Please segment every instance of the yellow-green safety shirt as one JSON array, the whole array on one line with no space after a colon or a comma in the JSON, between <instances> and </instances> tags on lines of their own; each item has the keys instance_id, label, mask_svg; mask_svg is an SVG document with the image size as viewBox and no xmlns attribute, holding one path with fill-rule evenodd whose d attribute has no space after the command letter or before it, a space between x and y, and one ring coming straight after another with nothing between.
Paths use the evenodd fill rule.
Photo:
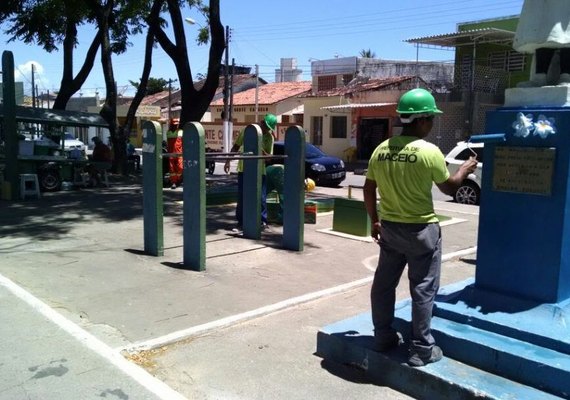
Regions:
<instances>
[{"instance_id":1,"label":"yellow-green safety shirt","mask_svg":"<svg viewBox=\"0 0 570 400\"><path fill-rule=\"evenodd\" d=\"M274 138L271 133L263 133L262 136L262 141L261 145L262 153L273 154L273 148ZM234 143L235 145L239 146L239 151L243 153L244 131L243 129L239 134ZM243 160L239 160L237 167L237 172L243 172ZM261 169L262 175L266 175L265 162L262 162L262 166Z\"/></svg>"},{"instance_id":2,"label":"yellow-green safety shirt","mask_svg":"<svg viewBox=\"0 0 570 400\"><path fill-rule=\"evenodd\" d=\"M442 183L448 179L450 175L445 163L444 156L437 146L414 136L395 136L381 143L375 150L370 159L366 178L376 182L380 199L379 216L381 220L406 223L428 223L439 222L433 209L432 190L433 183Z\"/></svg>"}]
</instances>

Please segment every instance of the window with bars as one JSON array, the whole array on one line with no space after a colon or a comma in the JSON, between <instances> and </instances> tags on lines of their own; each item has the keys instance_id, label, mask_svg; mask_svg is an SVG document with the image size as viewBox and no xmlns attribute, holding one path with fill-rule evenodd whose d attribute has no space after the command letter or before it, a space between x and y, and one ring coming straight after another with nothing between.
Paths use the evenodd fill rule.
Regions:
<instances>
[{"instance_id":1,"label":"window with bars","mask_svg":"<svg viewBox=\"0 0 570 400\"><path fill-rule=\"evenodd\" d=\"M330 90L336 88L336 76L332 75L330 76L319 76L317 81L318 91L326 90Z\"/></svg>"},{"instance_id":2,"label":"window with bars","mask_svg":"<svg viewBox=\"0 0 570 400\"><path fill-rule=\"evenodd\" d=\"M508 72L521 71L525 70L525 55L521 53L517 52L513 50L503 51L489 53L488 58L488 64L490 68L503 70Z\"/></svg>"},{"instance_id":3,"label":"window with bars","mask_svg":"<svg viewBox=\"0 0 570 400\"><path fill-rule=\"evenodd\" d=\"M331 131L330 138L347 138L347 116L332 116L331 119Z\"/></svg>"}]
</instances>

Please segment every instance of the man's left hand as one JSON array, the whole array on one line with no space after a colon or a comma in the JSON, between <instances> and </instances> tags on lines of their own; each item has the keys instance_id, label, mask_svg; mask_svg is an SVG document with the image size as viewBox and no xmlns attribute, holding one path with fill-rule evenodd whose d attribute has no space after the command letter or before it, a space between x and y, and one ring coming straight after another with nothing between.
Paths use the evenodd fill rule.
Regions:
<instances>
[{"instance_id":1,"label":"man's left hand","mask_svg":"<svg viewBox=\"0 0 570 400\"><path fill-rule=\"evenodd\" d=\"M371 229L371 236L376 243L379 243L380 237L380 228L381 224L380 222L376 222L372 224Z\"/></svg>"}]
</instances>

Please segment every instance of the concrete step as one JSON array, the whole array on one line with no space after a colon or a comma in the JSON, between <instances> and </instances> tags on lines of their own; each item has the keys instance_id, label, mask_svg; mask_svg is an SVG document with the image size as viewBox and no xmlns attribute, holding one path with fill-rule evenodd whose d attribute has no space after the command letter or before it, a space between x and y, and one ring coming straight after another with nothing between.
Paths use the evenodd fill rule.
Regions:
<instances>
[{"instance_id":1,"label":"concrete step","mask_svg":"<svg viewBox=\"0 0 570 400\"><path fill-rule=\"evenodd\" d=\"M317 337L317 354L326 360L344 364L350 364L365 370L366 376L374 383L388 386L413 397L423 399L488 399L499 400L508 399L543 400L561 398L531 387L462 363L447 356L447 348L444 349L446 356L439 362L419 368L412 368L405 363L407 358L407 347L403 346L386 353L380 353L373 350L373 331L370 314L364 313L322 328ZM399 319L399 323L406 327L406 319Z\"/></svg>"},{"instance_id":2,"label":"concrete step","mask_svg":"<svg viewBox=\"0 0 570 400\"><path fill-rule=\"evenodd\" d=\"M540 303L535 301L517 298L475 287L473 278L468 280L441 288L436 299L436 305L434 309L434 315L449 320L468 325L550 349L570 355L570 337L568 330L567 322L570 318L570 300L556 304Z\"/></svg>"},{"instance_id":3,"label":"concrete step","mask_svg":"<svg viewBox=\"0 0 570 400\"><path fill-rule=\"evenodd\" d=\"M482 370L561 397L567 398L570 394L570 357L566 354L533 344L496 333L435 316L432 320L432 333L437 343L443 349L446 356ZM410 331L410 321L411 311L410 306L397 309L396 315L395 328L405 334Z\"/></svg>"}]
</instances>

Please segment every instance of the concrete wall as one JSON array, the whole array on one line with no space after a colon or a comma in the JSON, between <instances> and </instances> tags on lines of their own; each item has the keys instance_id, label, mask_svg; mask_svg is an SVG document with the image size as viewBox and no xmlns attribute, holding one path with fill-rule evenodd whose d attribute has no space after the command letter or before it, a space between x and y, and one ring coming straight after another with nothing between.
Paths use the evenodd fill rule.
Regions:
<instances>
[{"instance_id":1,"label":"concrete wall","mask_svg":"<svg viewBox=\"0 0 570 400\"><path fill-rule=\"evenodd\" d=\"M357 68L359 76L366 76L372 78L386 78L398 76L419 76L425 81L432 85L439 87L451 87L453 82L454 70L454 65L450 63L428 62L423 62L384 60L359 58L357 64Z\"/></svg>"}]
</instances>

